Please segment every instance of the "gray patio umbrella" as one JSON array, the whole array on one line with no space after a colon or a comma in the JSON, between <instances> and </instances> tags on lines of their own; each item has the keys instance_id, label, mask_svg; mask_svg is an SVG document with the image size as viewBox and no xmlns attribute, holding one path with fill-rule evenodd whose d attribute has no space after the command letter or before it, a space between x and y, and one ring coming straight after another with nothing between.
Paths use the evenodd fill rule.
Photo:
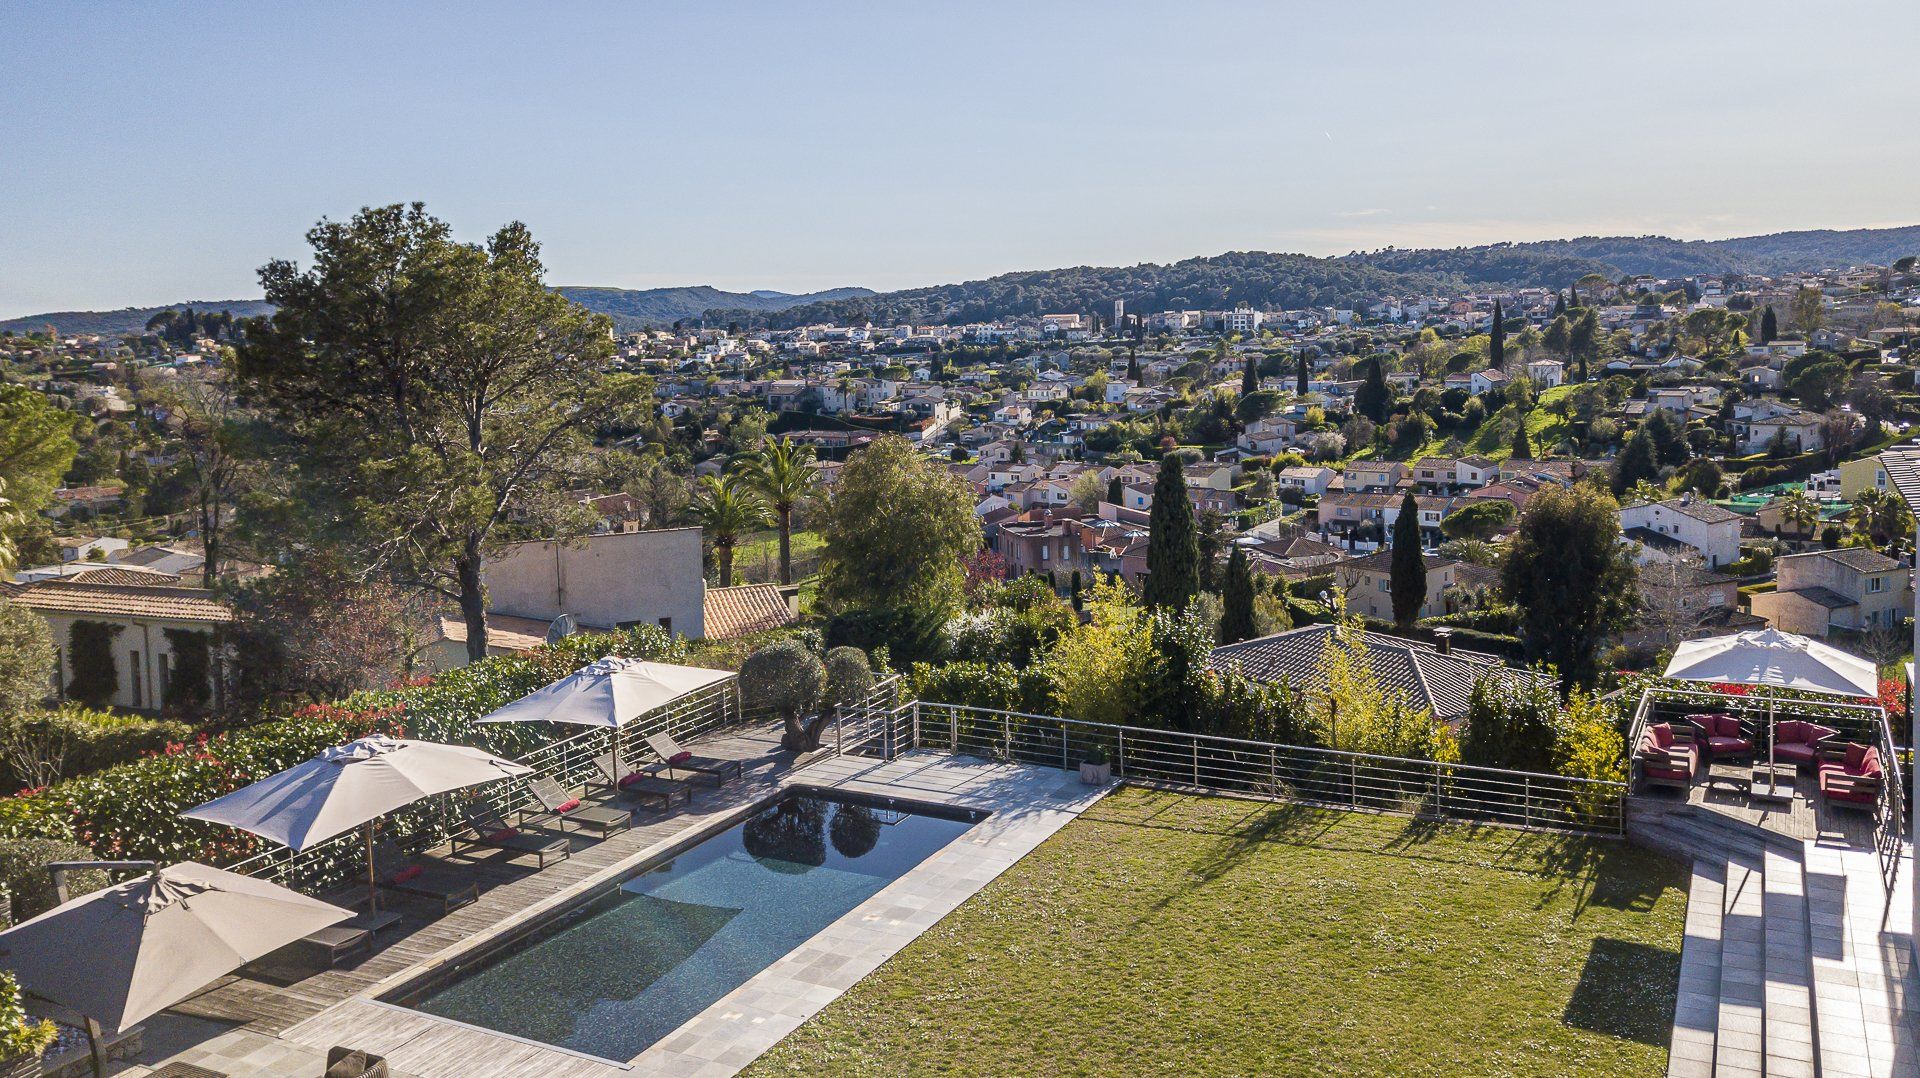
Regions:
<instances>
[{"instance_id":1,"label":"gray patio umbrella","mask_svg":"<svg viewBox=\"0 0 1920 1078\"><path fill-rule=\"evenodd\" d=\"M13 971L27 993L78 1012L88 1018L90 1036L97 1036L96 1025L119 1031L177 1002L233 970L313 932L349 918L351 913L273 883L185 861L68 902L0 934L0 966Z\"/></svg>"},{"instance_id":2,"label":"gray patio umbrella","mask_svg":"<svg viewBox=\"0 0 1920 1078\"><path fill-rule=\"evenodd\" d=\"M373 735L324 750L310 760L180 814L184 817L228 824L301 850L358 827L365 826L371 907L376 906L378 892L372 855L373 823L378 817L429 796L504 778L532 774L531 767L470 747Z\"/></svg>"},{"instance_id":3,"label":"gray patio umbrella","mask_svg":"<svg viewBox=\"0 0 1920 1078\"><path fill-rule=\"evenodd\" d=\"M612 729L615 770L619 767L620 728L629 722L698 691L737 677L734 672L653 662L632 658L606 657L506 705L477 720L480 724L543 721Z\"/></svg>"}]
</instances>

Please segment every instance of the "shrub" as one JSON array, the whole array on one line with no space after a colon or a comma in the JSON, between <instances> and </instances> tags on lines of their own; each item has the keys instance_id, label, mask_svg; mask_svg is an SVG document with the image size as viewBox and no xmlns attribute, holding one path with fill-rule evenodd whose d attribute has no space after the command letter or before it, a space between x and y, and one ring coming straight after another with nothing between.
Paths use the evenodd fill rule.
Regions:
<instances>
[{"instance_id":1,"label":"shrub","mask_svg":"<svg viewBox=\"0 0 1920 1078\"><path fill-rule=\"evenodd\" d=\"M58 1036L56 1026L49 1020L31 1018L22 1008L20 987L16 978L11 972L0 971L0 1062L23 1057L37 1057L53 1044Z\"/></svg>"},{"instance_id":2,"label":"shrub","mask_svg":"<svg viewBox=\"0 0 1920 1078\"><path fill-rule=\"evenodd\" d=\"M0 841L0 881L4 881L12 900L12 908L8 912L15 924L56 907L58 903L51 877L44 867L53 862L95 860L93 852L80 844L57 839L17 838ZM76 897L104 888L110 882L103 872L87 870L68 874L69 896Z\"/></svg>"},{"instance_id":3,"label":"shrub","mask_svg":"<svg viewBox=\"0 0 1920 1078\"><path fill-rule=\"evenodd\" d=\"M818 736L823 724L817 716L811 723L802 721L818 709L826 683L826 670L820 659L796 640L785 640L766 646L747 658L740 671L740 691L747 706L770 708L782 717L786 728L782 743L789 750L804 751L818 747Z\"/></svg>"},{"instance_id":4,"label":"shrub","mask_svg":"<svg viewBox=\"0 0 1920 1078\"><path fill-rule=\"evenodd\" d=\"M144 753L162 751L169 743L187 741L194 736L194 727L182 722L95 711L77 704L58 709L33 712L0 721L0 780L11 788L48 786L62 778L84 774L137 758Z\"/></svg>"},{"instance_id":5,"label":"shrub","mask_svg":"<svg viewBox=\"0 0 1920 1078\"><path fill-rule=\"evenodd\" d=\"M825 697L836 709L863 702L876 684L867 655L856 647L837 647L828 652L825 662Z\"/></svg>"},{"instance_id":6,"label":"shrub","mask_svg":"<svg viewBox=\"0 0 1920 1078\"><path fill-rule=\"evenodd\" d=\"M75 620L69 628L69 665L72 673L67 688L68 696L97 707L104 707L111 703L118 691L119 683L116 664L111 649L113 639L123 630L116 624L86 620Z\"/></svg>"}]
</instances>

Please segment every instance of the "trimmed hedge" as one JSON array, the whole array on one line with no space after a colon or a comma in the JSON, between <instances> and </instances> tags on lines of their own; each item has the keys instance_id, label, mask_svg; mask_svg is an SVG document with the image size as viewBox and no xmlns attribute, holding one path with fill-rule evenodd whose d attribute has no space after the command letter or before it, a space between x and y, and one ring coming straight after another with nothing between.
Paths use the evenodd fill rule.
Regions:
<instances>
[{"instance_id":1,"label":"trimmed hedge","mask_svg":"<svg viewBox=\"0 0 1920 1078\"><path fill-rule=\"evenodd\" d=\"M63 758L60 770L64 777L76 777L135 759L146 753L164 751L169 744L193 739L196 728L184 722L96 711L77 704L23 715L9 723L9 733L25 742L56 746ZM17 789L31 784L38 777L21 773L15 759L0 756L0 788Z\"/></svg>"},{"instance_id":2,"label":"trimmed hedge","mask_svg":"<svg viewBox=\"0 0 1920 1078\"><path fill-rule=\"evenodd\" d=\"M676 662L684 659L686 644L654 626L637 626L622 633L576 635L524 655L494 657L394 690L360 692L337 704L307 706L286 719L215 736L201 735L189 743L172 742L158 753L0 801L0 839L39 838L77 841L104 859L145 859L168 863L191 859L218 865L234 862L270 846L265 840L233 828L180 818L179 812L307 760L324 748L372 733L474 745L508 757L523 754L550 739L546 728L517 724L477 725L476 718L609 653ZM395 824L407 831L404 813Z\"/></svg>"}]
</instances>

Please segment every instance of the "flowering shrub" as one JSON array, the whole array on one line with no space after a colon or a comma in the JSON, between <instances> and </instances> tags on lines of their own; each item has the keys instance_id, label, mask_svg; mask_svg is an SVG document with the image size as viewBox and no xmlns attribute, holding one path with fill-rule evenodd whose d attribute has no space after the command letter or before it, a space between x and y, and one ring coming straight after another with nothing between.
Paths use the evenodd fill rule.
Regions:
<instances>
[{"instance_id":1,"label":"flowering shrub","mask_svg":"<svg viewBox=\"0 0 1920 1078\"><path fill-rule=\"evenodd\" d=\"M0 800L0 838L54 838L80 842L103 858L230 863L267 847L266 841L229 827L181 818L178 813L311 758L322 749L373 733L477 746L505 756L522 755L552 737L546 728L519 724L477 725L476 718L609 653L674 662L684 657L686 645L655 626L639 626L621 633L575 635L523 655L493 657L403 688L358 693L338 703L309 705L282 720L223 734L167 743L163 749L133 761ZM404 816L395 823L408 831Z\"/></svg>"}]
</instances>

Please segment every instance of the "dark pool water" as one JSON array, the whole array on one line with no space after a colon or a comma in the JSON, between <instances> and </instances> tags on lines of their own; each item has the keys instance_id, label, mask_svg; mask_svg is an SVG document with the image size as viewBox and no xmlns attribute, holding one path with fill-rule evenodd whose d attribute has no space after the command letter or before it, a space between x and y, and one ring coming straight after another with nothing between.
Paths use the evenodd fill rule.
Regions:
<instances>
[{"instance_id":1,"label":"dark pool water","mask_svg":"<svg viewBox=\"0 0 1920 1078\"><path fill-rule=\"evenodd\" d=\"M791 793L746 821L695 846L568 915L547 931L522 941L410 1002L420 1011L613 1060L632 1058L968 830L973 822L809 793Z\"/></svg>"}]
</instances>

